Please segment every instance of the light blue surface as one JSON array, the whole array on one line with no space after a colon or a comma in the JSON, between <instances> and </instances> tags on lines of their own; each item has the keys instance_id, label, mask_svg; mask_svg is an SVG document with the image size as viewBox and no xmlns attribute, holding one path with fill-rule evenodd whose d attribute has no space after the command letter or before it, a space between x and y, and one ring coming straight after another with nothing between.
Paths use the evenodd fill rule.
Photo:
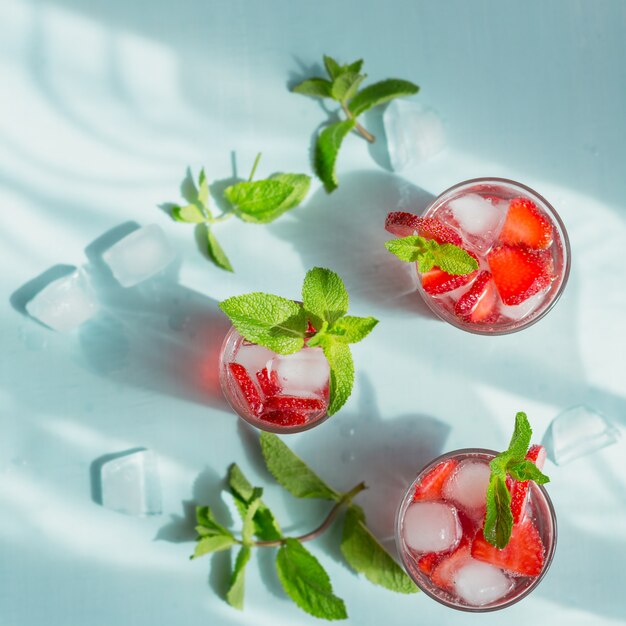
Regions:
<instances>
[{"instance_id":1,"label":"light blue surface","mask_svg":"<svg viewBox=\"0 0 626 626\"><path fill-rule=\"evenodd\" d=\"M527 410L540 439L553 416L566 406L586 401L624 424L624 291L626 92L626 5L621 1L441 2L164 2L2 0L0 7L0 152L2 360L0 386L0 622L1 626L272 624L317 624L283 597L267 554L254 558L249 569L245 613L234 611L216 596L228 563L221 554L210 560L188 561L193 533L183 517L192 500L212 504L227 515L218 490L227 465L234 460L266 487L266 498L293 532L307 529L325 507L285 496L261 469L254 436L224 407L210 367L225 328L215 301L256 288L296 298L305 270L317 264L332 267L345 278L356 315L376 315L382 323L354 352L359 373L354 395L342 412L317 429L288 439L292 446L339 489L365 478L371 488L361 499L378 535L388 541L399 495L423 462L442 451L469 446L500 448L507 442L515 410ZM574 267L564 297L547 318L523 333L494 338L469 335L428 317L412 288L409 272L384 251L382 223L388 209L418 207L451 184L475 176L508 176L534 187L556 206L570 231ZM324 51L348 61L363 55L372 80L395 75L421 84L420 100L440 112L446 124L449 149L403 180L387 171L382 140L372 148L351 136L340 155L340 189L329 198L317 184L305 206L267 228L228 222L217 233L238 272L231 276L212 267L194 246L192 230L172 222L155 205L178 200L178 186L187 166L205 165L210 180L230 178L232 150L241 173L248 170L257 151L265 153L259 172L308 171L311 134L326 117L318 103L288 92L287 86L318 67ZM620 444L564 468L547 466L560 529L556 558L546 579L531 597L502 614L468 615L447 610L425 597L394 595L357 578L342 563L331 534L311 547L327 567L354 624L527 624L626 624L626 598L623 587L626 552L626 465L623 439ZM18 313L33 278L57 264L82 265L89 258L106 312L70 336L57 335ZM160 459L164 516L152 518L125 517L93 503L90 472L103 456L140 446L155 450ZM179 263L161 280L125 291L108 282L98 267L98 255L130 222L161 224L179 254ZM380 112L368 116L368 127L379 131Z\"/></svg>"}]
</instances>

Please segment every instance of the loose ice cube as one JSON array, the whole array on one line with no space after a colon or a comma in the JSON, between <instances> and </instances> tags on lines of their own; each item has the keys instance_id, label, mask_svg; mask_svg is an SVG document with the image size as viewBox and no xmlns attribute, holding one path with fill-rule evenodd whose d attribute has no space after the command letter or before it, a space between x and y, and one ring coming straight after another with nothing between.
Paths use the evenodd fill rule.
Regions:
<instances>
[{"instance_id":1,"label":"loose ice cube","mask_svg":"<svg viewBox=\"0 0 626 626\"><path fill-rule=\"evenodd\" d=\"M487 251L493 244L500 231L502 225L506 216L506 206L499 202L493 203L489 200L477 194L466 194L447 203L452 217L463 232L469 242L481 251Z\"/></svg>"},{"instance_id":2,"label":"loose ice cube","mask_svg":"<svg viewBox=\"0 0 626 626\"><path fill-rule=\"evenodd\" d=\"M403 533L406 544L412 549L418 552L437 552L449 550L457 544L461 537L462 529L455 508L451 505L438 502L415 502L407 508L403 523Z\"/></svg>"},{"instance_id":3,"label":"loose ice cube","mask_svg":"<svg viewBox=\"0 0 626 626\"><path fill-rule=\"evenodd\" d=\"M472 559L458 570L454 577L455 590L460 597L472 606L483 606L504 597L512 588L513 582L498 567Z\"/></svg>"},{"instance_id":4,"label":"loose ice cube","mask_svg":"<svg viewBox=\"0 0 626 626\"><path fill-rule=\"evenodd\" d=\"M244 342L237 353L235 360L238 363L244 366L253 377L255 373L264 369L272 358L275 356L275 353L264 347L256 344L246 345Z\"/></svg>"},{"instance_id":5,"label":"loose ice cube","mask_svg":"<svg viewBox=\"0 0 626 626\"><path fill-rule=\"evenodd\" d=\"M63 332L71 331L95 315L100 307L93 294L87 279L82 270L77 270L72 273L50 283L25 305L29 315L55 330Z\"/></svg>"},{"instance_id":6,"label":"loose ice cube","mask_svg":"<svg viewBox=\"0 0 626 626\"><path fill-rule=\"evenodd\" d=\"M279 385L282 389L282 394L300 397L311 397L319 395L328 382L330 370L328 362L321 348L306 348L294 354L288 355L275 355L267 369L276 372Z\"/></svg>"},{"instance_id":7,"label":"loose ice cube","mask_svg":"<svg viewBox=\"0 0 626 626\"><path fill-rule=\"evenodd\" d=\"M134 231L116 243L102 255L103 260L108 264L113 274L123 287L130 287L144 281L165 269L175 259L175 253L168 241L162 229L156 224L151 224Z\"/></svg>"},{"instance_id":8,"label":"loose ice cube","mask_svg":"<svg viewBox=\"0 0 626 626\"><path fill-rule=\"evenodd\" d=\"M161 502L161 490L156 456L150 450L139 450L115 457L103 464L101 468L101 483L102 505L112 510L130 515L158 515L162 513Z\"/></svg>"},{"instance_id":9,"label":"loose ice cube","mask_svg":"<svg viewBox=\"0 0 626 626\"><path fill-rule=\"evenodd\" d=\"M570 408L561 413L552 421L549 431L549 436L546 442L549 455L555 463L562 465L570 462L580 457L599 450L618 441L620 434L617 428L612 424L600 413L585 405L579 405Z\"/></svg>"},{"instance_id":10,"label":"loose ice cube","mask_svg":"<svg viewBox=\"0 0 626 626\"><path fill-rule=\"evenodd\" d=\"M460 465L444 486L443 494L446 499L452 500L474 517L482 515L486 501L486 493L490 477L490 469L488 464L479 461L465 460Z\"/></svg>"},{"instance_id":11,"label":"loose ice cube","mask_svg":"<svg viewBox=\"0 0 626 626\"><path fill-rule=\"evenodd\" d=\"M436 113L420 104L409 100L394 100L387 108L383 116L383 120L387 142L387 146L393 170L399 172L407 168L430 158L440 152L445 146L445 138L442 122Z\"/></svg>"},{"instance_id":12,"label":"loose ice cube","mask_svg":"<svg viewBox=\"0 0 626 626\"><path fill-rule=\"evenodd\" d=\"M539 308L546 298L546 290L544 290L530 297L518 305L509 306L502 304L501 307L501 313L509 319L511 320L518 321L526 318Z\"/></svg>"}]
</instances>

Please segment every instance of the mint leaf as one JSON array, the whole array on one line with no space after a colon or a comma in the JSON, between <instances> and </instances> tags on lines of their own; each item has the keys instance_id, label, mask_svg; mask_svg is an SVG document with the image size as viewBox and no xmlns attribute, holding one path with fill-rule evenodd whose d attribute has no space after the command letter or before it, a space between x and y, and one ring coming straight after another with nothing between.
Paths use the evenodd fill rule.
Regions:
<instances>
[{"instance_id":1,"label":"mint leaf","mask_svg":"<svg viewBox=\"0 0 626 626\"><path fill-rule=\"evenodd\" d=\"M173 219L180 222L189 223L200 223L205 222L207 218L199 206L195 204L189 204L185 206L174 206L171 211Z\"/></svg>"},{"instance_id":2,"label":"mint leaf","mask_svg":"<svg viewBox=\"0 0 626 626\"><path fill-rule=\"evenodd\" d=\"M226 596L227 601L232 607L243 610L244 592L245 568L251 556L251 549L247 546L242 546L237 556Z\"/></svg>"},{"instance_id":3,"label":"mint leaf","mask_svg":"<svg viewBox=\"0 0 626 626\"><path fill-rule=\"evenodd\" d=\"M318 137L315 149L314 164L314 168L317 175L323 183L326 191L330 193L337 188L338 182L335 170L335 166L339 149L344 138L355 127L355 120L349 118L348 120L337 122L325 128Z\"/></svg>"},{"instance_id":4,"label":"mint leaf","mask_svg":"<svg viewBox=\"0 0 626 626\"><path fill-rule=\"evenodd\" d=\"M321 343L323 349L330 366L330 382L328 415L333 415L343 406L350 396L354 382L354 366L349 345L327 335Z\"/></svg>"},{"instance_id":5,"label":"mint leaf","mask_svg":"<svg viewBox=\"0 0 626 626\"><path fill-rule=\"evenodd\" d=\"M349 72L345 72L336 77L332 83L331 94L334 99L340 101L344 101L350 99L356 92L361 83L365 78L365 76L357 73Z\"/></svg>"},{"instance_id":6,"label":"mint leaf","mask_svg":"<svg viewBox=\"0 0 626 626\"><path fill-rule=\"evenodd\" d=\"M349 565L356 571L363 574L370 582L396 592L408 594L417 592L418 588L404 571L389 554L365 525L362 516L362 512L350 506L347 512L345 518L341 543L341 551Z\"/></svg>"},{"instance_id":7,"label":"mint leaf","mask_svg":"<svg viewBox=\"0 0 626 626\"><path fill-rule=\"evenodd\" d=\"M328 575L317 559L296 539L288 538L277 554L276 562L278 577L285 591L302 610L316 617L329 620L346 619L347 614L344 602L333 594L332 586Z\"/></svg>"},{"instance_id":8,"label":"mint leaf","mask_svg":"<svg viewBox=\"0 0 626 626\"><path fill-rule=\"evenodd\" d=\"M281 173L270 176L270 180L275 180L293 187L293 192L276 208L277 214L272 217L274 219L286 211L295 207L302 203L309 191L311 179L308 175L302 174L297 174Z\"/></svg>"},{"instance_id":9,"label":"mint leaf","mask_svg":"<svg viewBox=\"0 0 626 626\"><path fill-rule=\"evenodd\" d=\"M277 435L266 432L261 432L260 439L261 448L267 468L277 481L293 495L299 498L315 498L338 501L342 496L329 486L306 465L303 460L294 453L280 439Z\"/></svg>"},{"instance_id":10,"label":"mint leaf","mask_svg":"<svg viewBox=\"0 0 626 626\"><path fill-rule=\"evenodd\" d=\"M326 79L320 78L311 78L303 81L297 85L292 90L293 92L308 96L317 97L331 97L331 91L332 83Z\"/></svg>"},{"instance_id":11,"label":"mint leaf","mask_svg":"<svg viewBox=\"0 0 626 626\"><path fill-rule=\"evenodd\" d=\"M243 519L242 538L243 545L250 545L252 541L252 538L255 532L254 518L258 510L261 503L262 489L257 487L254 487L250 502L247 507L246 513Z\"/></svg>"},{"instance_id":12,"label":"mint leaf","mask_svg":"<svg viewBox=\"0 0 626 626\"><path fill-rule=\"evenodd\" d=\"M540 469L531 460L525 460L518 463L510 464L507 466L508 472L516 481L526 481L531 480L538 484L544 484L550 482L550 479L542 473Z\"/></svg>"},{"instance_id":13,"label":"mint leaf","mask_svg":"<svg viewBox=\"0 0 626 626\"><path fill-rule=\"evenodd\" d=\"M506 456L506 458L520 461L524 460L530 444L532 435L532 430L526 414L523 411L516 414L514 431L508 448L501 456Z\"/></svg>"},{"instance_id":14,"label":"mint leaf","mask_svg":"<svg viewBox=\"0 0 626 626\"><path fill-rule=\"evenodd\" d=\"M206 506L196 506L196 516L197 524L196 529L200 534L207 535L223 535L232 537L232 534L223 526L216 521L210 507Z\"/></svg>"},{"instance_id":15,"label":"mint leaf","mask_svg":"<svg viewBox=\"0 0 626 626\"><path fill-rule=\"evenodd\" d=\"M196 545L194 553L191 558L193 559L198 558L206 554L225 550L233 546L237 542L231 535L210 535L205 537L200 538Z\"/></svg>"},{"instance_id":16,"label":"mint leaf","mask_svg":"<svg viewBox=\"0 0 626 626\"><path fill-rule=\"evenodd\" d=\"M343 72L342 68L338 62L328 55L324 55L323 59L325 67L329 75L333 80Z\"/></svg>"},{"instance_id":17,"label":"mint leaf","mask_svg":"<svg viewBox=\"0 0 626 626\"><path fill-rule=\"evenodd\" d=\"M478 268L478 261L466 251L453 244L445 243L437 246L432 252L434 256L434 264L447 273L455 275L462 275L470 273Z\"/></svg>"},{"instance_id":18,"label":"mint leaf","mask_svg":"<svg viewBox=\"0 0 626 626\"><path fill-rule=\"evenodd\" d=\"M308 271L304 280L302 290L303 305L307 313L313 314L319 320L326 321L331 324L347 313L349 302L349 297L343 281L337 273L325 268L315 267Z\"/></svg>"},{"instance_id":19,"label":"mint leaf","mask_svg":"<svg viewBox=\"0 0 626 626\"><path fill-rule=\"evenodd\" d=\"M404 262L417 262L419 271L423 273L429 271L436 265L448 273L457 275L470 273L478 268L478 261L467 252L454 244L439 244L435 241L417 235L413 235L385 242L386 249Z\"/></svg>"},{"instance_id":20,"label":"mint leaf","mask_svg":"<svg viewBox=\"0 0 626 626\"><path fill-rule=\"evenodd\" d=\"M363 59L360 59L346 66L344 66L347 72L360 73L361 70L363 65Z\"/></svg>"},{"instance_id":21,"label":"mint leaf","mask_svg":"<svg viewBox=\"0 0 626 626\"><path fill-rule=\"evenodd\" d=\"M513 518L511 510L511 496L506 484L506 476L500 473L491 476L487 491L486 505L486 513L483 532L486 540L497 548L502 549L508 544L511 535L513 523Z\"/></svg>"},{"instance_id":22,"label":"mint leaf","mask_svg":"<svg viewBox=\"0 0 626 626\"><path fill-rule=\"evenodd\" d=\"M213 262L219 267L227 271L232 272L234 271L232 266L226 254L217 240L211 228L207 224L206 228L207 244L207 253Z\"/></svg>"},{"instance_id":23,"label":"mint leaf","mask_svg":"<svg viewBox=\"0 0 626 626\"><path fill-rule=\"evenodd\" d=\"M352 100L349 105L349 109L354 116L358 116L373 107L384 103L395 98L405 96L416 94L419 90L418 86L406 80L394 79L389 79L368 86L361 90Z\"/></svg>"},{"instance_id":24,"label":"mint leaf","mask_svg":"<svg viewBox=\"0 0 626 626\"><path fill-rule=\"evenodd\" d=\"M306 319L302 307L293 301L278 296L257 292L229 298L219 304L220 308L230 319L240 334L247 340L257 344L262 345L279 354L289 354L299 351L304 345L304 337L306 326Z\"/></svg>"},{"instance_id":25,"label":"mint leaf","mask_svg":"<svg viewBox=\"0 0 626 626\"><path fill-rule=\"evenodd\" d=\"M267 179L252 182L246 181L227 187L224 191L224 196L242 220L254 223L265 223L273 219L272 214L287 200L294 190L293 186L280 181Z\"/></svg>"},{"instance_id":26,"label":"mint leaf","mask_svg":"<svg viewBox=\"0 0 626 626\"><path fill-rule=\"evenodd\" d=\"M368 335L378 323L378 320L372 317L358 317L345 315L330 325L327 332L332 335L339 341L346 343L355 343L360 341Z\"/></svg>"},{"instance_id":27,"label":"mint leaf","mask_svg":"<svg viewBox=\"0 0 626 626\"><path fill-rule=\"evenodd\" d=\"M208 182L206 176L204 168L202 168L199 173L198 186L198 201L204 208L208 208L209 190Z\"/></svg>"}]
</instances>

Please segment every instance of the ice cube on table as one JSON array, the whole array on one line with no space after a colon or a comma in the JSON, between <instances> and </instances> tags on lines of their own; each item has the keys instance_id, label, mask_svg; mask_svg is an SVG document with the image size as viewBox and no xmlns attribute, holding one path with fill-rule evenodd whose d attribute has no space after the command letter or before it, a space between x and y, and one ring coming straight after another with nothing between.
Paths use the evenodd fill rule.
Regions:
<instances>
[{"instance_id":1,"label":"ice cube on table","mask_svg":"<svg viewBox=\"0 0 626 626\"><path fill-rule=\"evenodd\" d=\"M276 355L274 352L260 345L242 343L235 358L235 361L245 367L249 374L254 378L254 374L265 368Z\"/></svg>"},{"instance_id":2,"label":"ice cube on table","mask_svg":"<svg viewBox=\"0 0 626 626\"><path fill-rule=\"evenodd\" d=\"M284 395L303 397L316 397L320 395L328 383L330 371L328 362L321 348L315 347L313 348L305 348L294 354L286 355L276 355L270 363L268 370L276 372L279 384Z\"/></svg>"},{"instance_id":3,"label":"ice cube on table","mask_svg":"<svg viewBox=\"0 0 626 626\"><path fill-rule=\"evenodd\" d=\"M78 269L70 274L51 282L26 304L28 314L56 331L68 332L76 328L96 314L100 308L86 276L82 270Z\"/></svg>"},{"instance_id":4,"label":"ice cube on table","mask_svg":"<svg viewBox=\"0 0 626 626\"><path fill-rule=\"evenodd\" d=\"M394 171L399 172L411 166L427 160L441 151L445 146L445 136L441 120L435 112L414 101L397 99L390 103L383 116L383 121L391 164Z\"/></svg>"},{"instance_id":5,"label":"ice cube on table","mask_svg":"<svg viewBox=\"0 0 626 626\"><path fill-rule=\"evenodd\" d=\"M134 231L116 243L102 254L102 258L109 266L114 276L123 287L132 287L150 278L165 269L175 259L175 253L168 241L162 229L156 224L152 224Z\"/></svg>"},{"instance_id":6,"label":"ice cube on table","mask_svg":"<svg viewBox=\"0 0 626 626\"><path fill-rule=\"evenodd\" d=\"M458 596L473 606L483 606L504 597L513 588L513 581L504 574L501 569L487 563L472 559L458 569L454 576L454 587Z\"/></svg>"},{"instance_id":7,"label":"ice cube on table","mask_svg":"<svg viewBox=\"0 0 626 626\"><path fill-rule=\"evenodd\" d=\"M482 252L486 251L492 246L499 234L506 215L506 208L509 203L494 202L477 194L467 194L451 200L447 206L452 218L458 225L468 242Z\"/></svg>"},{"instance_id":8,"label":"ice cube on table","mask_svg":"<svg viewBox=\"0 0 626 626\"><path fill-rule=\"evenodd\" d=\"M536 311L544 301L546 298L547 289L540 292L528 298L520 304L511 306L501 304L501 313L509 319L514 321L518 321L526 318Z\"/></svg>"},{"instance_id":9,"label":"ice cube on table","mask_svg":"<svg viewBox=\"0 0 626 626\"><path fill-rule=\"evenodd\" d=\"M585 405L579 405L567 409L554 418L549 428L546 446L550 457L557 465L563 465L585 455L592 453L617 442L620 436L619 430L600 413Z\"/></svg>"},{"instance_id":10,"label":"ice cube on table","mask_svg":"<svg viewBox=\"0 0 626 626\"><path fill-rule=\"evenodd\" d=\"M137 516L160 515L162 511L160 481L156 456L152 451L146 449L133 451L113 457L101 466L100 479L102 506L118 512Z\"/></svg>"},{"instance_id":11,"label":"ice cube on table","mask_svg":"<svg viewBox=\"0 0 626 626\"><path fill-rule=\"evenodd\" d=\"M456 470L448 479L443 488L443 497L456 503L474 518L481 517L486 505L486 493L490 477L490 466L486 463L469 459L461 462Z\"/></svg>"},{"instance_id":12,"label":"ice cube on table","mask_svg":"<svg viewBox=\"0 0 626 626\"><path fill-rule=\"evenodd\" d=\"M449 504L438 502L414 502L407 508L403 522L403 537L408 547L417 552L439 552L448 550L455 546L461 538L462 530L455 508Z\"/></svg>"}]
</instances>

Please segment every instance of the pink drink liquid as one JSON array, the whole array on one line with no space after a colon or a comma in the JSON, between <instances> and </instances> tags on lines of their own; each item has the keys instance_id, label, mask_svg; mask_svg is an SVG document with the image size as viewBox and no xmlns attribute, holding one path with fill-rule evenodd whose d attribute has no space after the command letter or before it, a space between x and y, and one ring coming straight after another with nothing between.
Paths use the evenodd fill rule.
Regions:
<instances>
[{"instance_id":1,"label":"pink drink liquid","mask_svg":"<svg viewBox=\"0 0 626 626\"><path fill-rule=\"evenodd\" d=\"M485 495L489 477L489 462L495 454L491 451L475 449L452 452L437 459L424 469L408 490L398 512L396 538L400 556L409 575L423 591L439 602L452 608L468 611L490 611L500 609L515 603L534 589L545 574L551 562L556 542L556 522L551 503L544 489L531 482L522 507L519 521L515 523L511 542L502 552L485 543L482 531L485 509ZM513 490L513 480L509 484Z\"/></svg>"},{"instance_id":2,"label":"pink drink liquid","mask_svg":"<svg viewBox=\"0 0 626 626\"><path fill-rule=\"evenodd\" d=\"M304 348L293 355L279 355L264 347L246 341L233 327L225 338L220 361L220 381L224 395L234 410L244 419L260 429L281 433L298 432L308 429L324 420L327 416L329 385L329 366L321 348Z\"/></svg>"}]
</instances>

